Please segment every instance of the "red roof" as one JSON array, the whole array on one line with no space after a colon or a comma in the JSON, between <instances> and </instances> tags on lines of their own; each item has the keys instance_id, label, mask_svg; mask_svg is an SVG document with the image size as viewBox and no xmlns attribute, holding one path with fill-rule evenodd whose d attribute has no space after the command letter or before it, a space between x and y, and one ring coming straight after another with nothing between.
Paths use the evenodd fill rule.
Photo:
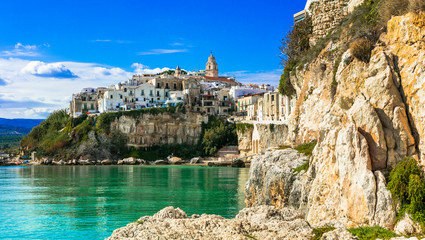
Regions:
<instances>
[{"instance_id":1,"label":"red roof","mask_svg":"<svg viewBox=\"0 0 425 240\"><path fill-rule=\"evenodd\" d=\"M234 81L226 78L222 78L218 77L219 78L215 77L213 77L203 76L207 79L210 80L223 81L230 82L234 83Z\"/></svg>"}]
</instances>

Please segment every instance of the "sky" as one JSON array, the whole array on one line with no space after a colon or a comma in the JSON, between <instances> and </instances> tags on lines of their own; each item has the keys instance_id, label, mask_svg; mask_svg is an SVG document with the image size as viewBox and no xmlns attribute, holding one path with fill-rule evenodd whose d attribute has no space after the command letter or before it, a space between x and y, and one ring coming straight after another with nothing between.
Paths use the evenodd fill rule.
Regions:
<instances>
[{"instance_id":1,"label":"sky","mask_svg":"<svg viewBox=\"0 0 425 240\"><path fill-rule=\"evenodd\" d=\"M0 16L0 118L45 118L54 110L68 107L73 93L78 93L84 87L104 87L127 79L136 73L155 73L168 69L174 69L177 65L188 71L204 69L211 51L216 58L221 76L233 76L242 83L266 83L277 86L282 70L280 64L279 51L280 41L293 26L293 14L304 9L305 1L267 0L256 1L246 0L185 1L103 0L16 0L12 1L0 1L0 8L3 12Z\"/></svg>"}]
</instances>

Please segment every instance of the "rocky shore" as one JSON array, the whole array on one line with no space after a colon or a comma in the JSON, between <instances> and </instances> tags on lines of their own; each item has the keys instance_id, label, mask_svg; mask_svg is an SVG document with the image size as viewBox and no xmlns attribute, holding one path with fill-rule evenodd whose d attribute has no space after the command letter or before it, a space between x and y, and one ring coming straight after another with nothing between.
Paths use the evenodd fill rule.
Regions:
<instances>
[{"instance_id":1,"label":"rocky shore","mask_svg":"<svg viewBox=\"0 0 425 240\"><path fill-rule=\"evenodd\" d=\"M241 160L221 160L218 158L212 158L204 159L199 157L193 158L190 160L184 160L180 158L176 157L170 157L164 160L158 160L151 162L145 160L131 157L118 160L105 159L103 160L86 160L82 159L64 160L56 160L49 158L43 158L39 160L35 161L23 162L18 159L13 160L9 160L0 162L0 166L32 165L53 165L57 166L78 165L194 165L199 166L222 167L244 167L249 166L249 162L245 162Z\"/></svg>"},{"instance_id":2,"label":"rocky shore","mask_svg":"<svg viewBox=\"0 0 425 240\"><path fill-rule=\"evenodd\" d=\"M415 234L417 226L408 218L400 220L394 227L395 210L391 208L388 193L384 191L385 187L385 179L379 174L375 174L376 182L369 183L378 186L367 198L378 196L374 212L375 219L386 219L391 222L384 223L377 221L367 224L356 224L353 217L349 215L342 216L332 215L322 216L319 222L309 214L315 209L312 192L315 187L314 179L318 177L312 167L300 170L300 168L312 159L292 149L268 151L254 158L250 170L250 176L245 188L247 208L243 209L232 219L226 219L220 216L203 214L188 216L182 209L171 207L164 208L153 216L143 216L137 221L115 230L108 239L112 240L117 239L314 239L359 239L347 230L362 226L377 226L381 223L386 228L393 229L400 237L391 239L407 239L400 236ZM330 208L336 208L330 200L322 204ZM317 229L328 229L322 235L318 237Z\"/></svg>"}]
</instances>

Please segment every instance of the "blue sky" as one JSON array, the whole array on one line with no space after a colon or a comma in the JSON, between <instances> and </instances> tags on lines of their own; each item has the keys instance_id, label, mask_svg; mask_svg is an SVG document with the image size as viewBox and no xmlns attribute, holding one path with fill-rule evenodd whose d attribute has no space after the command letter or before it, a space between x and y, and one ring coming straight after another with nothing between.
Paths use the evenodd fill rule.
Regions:
<instances>
[{"instance_id":1,"label":"blue sky","mask_svg":"<svg viewBox=\"0 0 425 240\"><path fill-rule=\"evenodd\" d=\"M279 61L279 49L280 41L290 29L293 23L292 15L304 8L305 1L141 1L131 0L111 1L103 0L67 1L63 0L47 1L29 1L16 0L0 2L1 13L0 18L0 117L42 118L54 109L66 107L72 93L77 92L83 87L107 86L112 83L125 80L134 73L153 72L168 68L175 68L178 64L182 69L191 70L204 69L208 56L212 50L216 57L221 75L234 76L243 83L269 83L277 86L281 71Z\"/></svg>"}]
</instances>

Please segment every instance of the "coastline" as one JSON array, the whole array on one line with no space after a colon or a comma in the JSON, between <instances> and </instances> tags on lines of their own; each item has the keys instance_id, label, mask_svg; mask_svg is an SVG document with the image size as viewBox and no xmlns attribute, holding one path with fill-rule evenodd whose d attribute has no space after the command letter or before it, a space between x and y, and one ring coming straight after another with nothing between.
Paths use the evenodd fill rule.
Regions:
<instances>
[{"instance_id":1,"label":"coastline","mask_svg":"<svg viewBox=\"0 0 425 240\"><path fill-rule=\"evenodd\" d=\"M140 159L130 157L119 160L112 160L108 159L102 160L79 160L75 159L71 160L54 160L46 158L36 161L28 161L28 162L16 160L11 160L3 162L0 162L0 166L98 166L121 165L126 165L161 166L168 166L166 165L175 166L188 166L211 167L234 167L239 168L250 167L251 161L235 160L224 160L220 158L194 158L190 160L183 160L178 158L166 160L162 160L162 159L151 162Z\"/></svg>"}]
</instances>

